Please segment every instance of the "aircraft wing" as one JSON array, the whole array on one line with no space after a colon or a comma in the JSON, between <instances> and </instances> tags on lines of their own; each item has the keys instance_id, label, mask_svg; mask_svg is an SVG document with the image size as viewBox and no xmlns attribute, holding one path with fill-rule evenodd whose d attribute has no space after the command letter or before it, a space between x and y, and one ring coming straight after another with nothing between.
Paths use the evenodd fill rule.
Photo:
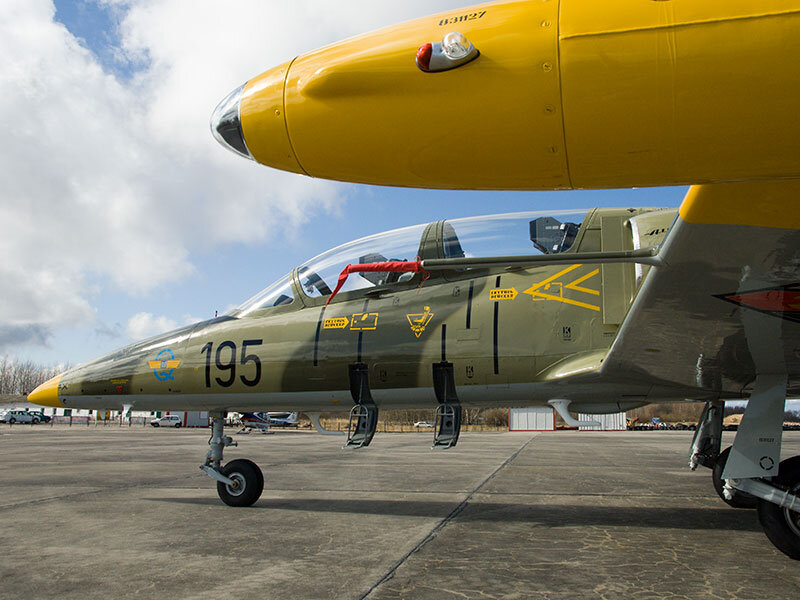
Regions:
<instances>
[{"instance_id":1,"label":"aircraft wing","mask_svg":"<svg viewBox=\"0 0 800 600\"><path fill-rule=\"evenodd\" d=\"M749 392L757 373L788 374L789 394L800 393L800 181L789 181L703 185L691 187L652 268L633 302L613 344L596 373L604 380L648 381L655 386L698 388L720 392L723 398Z\"/></svg>"}]
</instances>

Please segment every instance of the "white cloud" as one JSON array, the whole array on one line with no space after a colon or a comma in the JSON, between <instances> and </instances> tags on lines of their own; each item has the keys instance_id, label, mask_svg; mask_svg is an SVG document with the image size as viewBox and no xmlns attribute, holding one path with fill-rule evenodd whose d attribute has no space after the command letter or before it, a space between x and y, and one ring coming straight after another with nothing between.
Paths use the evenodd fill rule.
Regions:
<instances>
[{"instance_id":1,"label":"white cloud","mask_svg":"<svg viewBox=\"0 0 800 600\"><path fill-rule=\"evenodd\" d=\"M216 2L176 0L99 0L120 12L121 55L138 58L145 67L130 79L120 80L102 69L96 57L55 20L50 0L5 0L0 6L0 88L0 259L0 346L12 339L41 343L55 327L92 323L96 312L91 300L99 285L112 285L127 294L142 294L195 273L194 254L225 244L261 242L307 221L309 216L340 209L346 187L262 168L222 150L209 134L208 123L212 109L225 94L252 76L303 51L371 28L459 5L456 1L392 3L367 0L337 3L336 8L313 0Z\"/></svg>"},{"instance_id":2,"label":"white cloud","mask_svg":"<svg viewBox=\"0 0 800 600\"><path fill-rule=\"evenodd\" d=\"M131 341L137 341L155 336L169 331L184 325L190 325L202 321L203 319L187 314L183 315L181 320L176 320L164 315L155 315L149 312L139 312L128 319L125 328L125 333ZM117 331L119 328L118 326L106 332L106 330L100 333L111 336L113 334L118 335Z\"/></svg>"},{"instance_id":3,"label":"white cloud","mask_svg":"<svg viewBox=\"0 0 800 600\"><path fill-rule=\"evenodd\" d=\"M177 328L177 322L165 316L155 316L151 313L146 312L142 312L136 314L129 319L126 326L126 334L134 341L136 341L151 337L171 330Z\"/></svg>"}]
</instances>

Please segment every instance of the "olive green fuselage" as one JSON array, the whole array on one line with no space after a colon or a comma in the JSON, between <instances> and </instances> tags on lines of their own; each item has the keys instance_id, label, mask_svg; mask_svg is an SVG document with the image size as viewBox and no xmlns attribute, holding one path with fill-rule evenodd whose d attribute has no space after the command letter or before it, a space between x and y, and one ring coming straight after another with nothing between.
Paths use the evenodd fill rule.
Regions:
<instances>
[{"instance_id":1,"label":"olive green fuselage","mask_svg":"<svg viewBox=\"0 0 800 600\"><path fill-rule=\"evenodd\" d=\"M580 403L613 403L622 408L644 404L651 389L638 384L601 389L588 382L566 388L557 382L567 369L590 371L598 366L614 338L644 273L634 264L582 264L578 262L521 269L495 268L440 271L366 289L340 293L326 306L327 296L313 298L304 293L296 269L291 275L293 302L250 312L243 317L226 316L199 323L130 346L66 372L59 383L58 399L66 407L108 409L131 405L138 410L346 410L352 405L348 367L356 362L368 365L370 390L377 405L388 408L435 407L431 366L442 361L452 362L459 399L464 405L499 406L543 404L554 398L567 398ZM630 250L634 247L629 219L649 209L596 209L587 216L569 253ZM441 221L427 226L420 242L420 258L442 258L442 225ZM652 243L660 243L675 213L661 210L652 219Z\"/></svg>"}]
</instances>

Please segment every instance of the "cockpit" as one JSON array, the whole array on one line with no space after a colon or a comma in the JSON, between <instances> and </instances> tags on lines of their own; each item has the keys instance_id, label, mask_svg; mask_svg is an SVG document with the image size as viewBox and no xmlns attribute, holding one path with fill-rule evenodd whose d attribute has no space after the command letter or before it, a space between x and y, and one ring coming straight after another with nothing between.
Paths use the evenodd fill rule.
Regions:
<instances>
[{"instance_id":1,"label":"cockpit","mask_svg":"<svg viewBox=\"0 0 800 600\"><path fill-rule=\"evenodd\" d=\"M260 292L231 312L229 316L242 317L256 311L290 305L298 301L294 291L299 288L305 300L330 297L335 289L341 272L348 265L413 261L428 259L556 254L569 251L574 245L588 211L573 210L554 215L537 212L525 212L464 218L436 222L397 229L355 240L327 251L311 259ZM411 272L362 272L349 277L341 289L341 293L352 292L387 286L409 284L421 276Z\"/></svg>"}]
</instances>

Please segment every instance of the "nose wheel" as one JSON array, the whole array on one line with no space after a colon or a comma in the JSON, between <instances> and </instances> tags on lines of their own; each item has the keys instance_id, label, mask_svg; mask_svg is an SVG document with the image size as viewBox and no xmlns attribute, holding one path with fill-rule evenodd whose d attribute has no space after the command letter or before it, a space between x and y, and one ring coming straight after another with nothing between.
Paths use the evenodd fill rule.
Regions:
<instances>
[{"instance_id":1,"label":"nose wheel","mask_svg":"<svg viewBox=\"0 0 800 600\"><path fill-rule=\"evenodd\" d=\"M209 442L210 449L207 454L205 463L200 467L208 476L217 481L217 489L219 497L225 504L235 507L243 507L250 506L258 500L263 490L264 480L262 472L254 462L247 459L235 459L221 467L224 447L237 445L230 436L223 435L225 413L210 413L212 432Z\"/></svg>"},{"instance_id":2,"label":"nose wheel","mask_svg":"<svg viewBox=\"0 0 800 600\"><path fill-rule=\"evenodd\" d=\"M220 473L231 480L231 484L221 481L217 481L217 490L220 498L226 505L237 507L250 506L258 500L263 490L264 481L262 471L255 463L247 459L236 459L228 463L221 468Z\"/></svg>"}]
</instances>

